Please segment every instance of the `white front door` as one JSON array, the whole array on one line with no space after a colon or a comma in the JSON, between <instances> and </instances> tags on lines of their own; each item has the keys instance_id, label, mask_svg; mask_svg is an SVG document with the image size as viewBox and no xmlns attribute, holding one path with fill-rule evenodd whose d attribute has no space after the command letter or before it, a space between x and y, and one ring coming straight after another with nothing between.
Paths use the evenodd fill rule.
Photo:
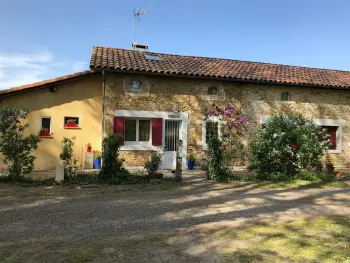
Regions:
<instances>
[{"instance_id":1,"label":"white front door","mask_svg":"<svg viewBox=\"0 0 350 263\"><path fill-rule=\"evenodd\" d=\"M181 121L177 120L165 120L165 141L164 158L162 168L165 169L175 169L176 167L176 153L180 136Z\"/></svg>"}]
</instances>

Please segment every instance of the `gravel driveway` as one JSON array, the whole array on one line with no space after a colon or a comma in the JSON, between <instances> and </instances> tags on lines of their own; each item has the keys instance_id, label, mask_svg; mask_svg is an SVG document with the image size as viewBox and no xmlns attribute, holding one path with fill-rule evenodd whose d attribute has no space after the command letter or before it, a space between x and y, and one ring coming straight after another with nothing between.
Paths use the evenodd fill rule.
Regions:
<instances>
[{"instance_id":1,"label":"gravel driveway","mask_svg":"<svg viewBox=\"0 0 350 263\"><path fill-rule=\"evenodd\" d=\"M227 240L227 236L214 238L218 231L233 229L243 229L248 225L266 222L290 222L297 219L311 220L318 217L329 218L340 217L350 219L350 188L296 189L262 189L256 184L218 184L210 183L195 176L180 184L171 183L167 185L110 187L95 189L75 189L67 187L41 188L28 188L0 186L0 262L224 262L222 246ZM250 258L246 261L239 255L238 262L261 262L265 260L262 256ZM235 244L239 250L241 244Z\"/></svg>"}]
</instances>

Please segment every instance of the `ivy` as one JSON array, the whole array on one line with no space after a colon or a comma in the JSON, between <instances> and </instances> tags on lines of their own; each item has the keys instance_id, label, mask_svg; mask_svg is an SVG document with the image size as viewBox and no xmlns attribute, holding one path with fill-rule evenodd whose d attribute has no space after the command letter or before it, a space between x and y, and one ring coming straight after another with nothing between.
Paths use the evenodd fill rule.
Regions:
<instances>
[{"instance_id":1,"label":"ivy","mask_svg":"<svg viewBox=\"0 0 350 263\"><path fill-rule=\"evenodd\" d=\"M113 134L109 134L103 141L102 165L99 175L99 180L101 183L114 184L118 184L128 182L130 176L129 172L122 167L124 160L119 158L120 143L120 139L117 135Z\"/></svg>"}]
</instances>

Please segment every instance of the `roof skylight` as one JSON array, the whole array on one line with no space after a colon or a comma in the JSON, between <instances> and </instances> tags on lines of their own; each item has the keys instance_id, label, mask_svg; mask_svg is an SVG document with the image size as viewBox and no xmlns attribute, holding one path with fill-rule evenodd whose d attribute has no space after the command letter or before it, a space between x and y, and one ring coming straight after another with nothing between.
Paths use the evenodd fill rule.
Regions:
<instances>
[{"instance_id":1,"label":"roof skylight","mask_svg":"<svg viewBox=\"0 0 350 263\"><path fill-rule=\"evenodd\" d=\"M161 60L160 56L157 54L150 53L146 53L144 54L146 59L148 60L159 61Z\"/></svg>"}]
</instances>

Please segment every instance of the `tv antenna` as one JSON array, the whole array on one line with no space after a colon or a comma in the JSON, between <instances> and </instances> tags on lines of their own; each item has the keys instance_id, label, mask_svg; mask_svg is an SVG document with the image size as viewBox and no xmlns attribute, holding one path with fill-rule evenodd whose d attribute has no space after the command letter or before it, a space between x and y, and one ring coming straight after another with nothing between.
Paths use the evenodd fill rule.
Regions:
<instances>
[{"instance_id":1,"label":"tv antenna","mask_svg":"<svg viewBox=\"0 0 350 263\"><path fill-rule=\"evenodd\" d=\"M141 10L137 8L136 7L133 11L133 18L134 16L133 21L133 42L135 42L136 32L135 33L136 29L135 31L136 17L139 21L140 20L140 16L143 15L147 14L148 12L148 10Z\"/></svg>"}]
</instances>

